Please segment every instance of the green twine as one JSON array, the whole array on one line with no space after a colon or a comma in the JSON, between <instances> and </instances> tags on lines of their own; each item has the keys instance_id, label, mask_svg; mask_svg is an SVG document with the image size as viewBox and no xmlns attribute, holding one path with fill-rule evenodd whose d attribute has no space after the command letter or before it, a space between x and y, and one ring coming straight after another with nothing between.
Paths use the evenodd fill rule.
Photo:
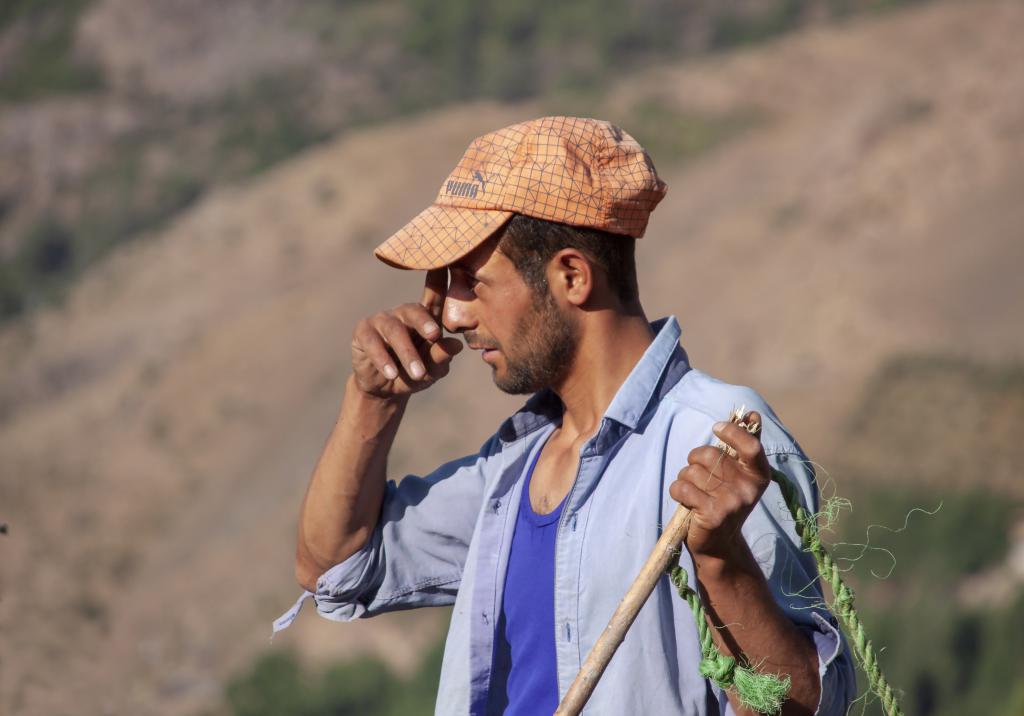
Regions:
<instances>
[{"instance_id":1,"label":"green twine","mask_svg":"<svg viewBox=\"0 0 1024 716\"><path fill-rule=\"evenodd\" d=\"M839 567L821 543L817 517L804 508L797 491L785 474L772 468L772 478L778 485L795 522L795 529L804 547L814 557L820 577L830 585L833 596L832 609L842 620L852 641L854 655L867 677L871 690L879 697L886 716L904 716L895 693L882 672L872 643L868 638L854 606L854 592L843 582ZM699 672L724 690L732 690L744 705L764 714L778 714L789 690L790 678L760 672L717 650L698 593L689 586L686 570L677 564L668 570L671 581L693 612L697 626L702 656ZM844 506L837 502L829 505L828 511Z\"/></svg>"},{"instance_id":2,"label":"green twine","mask_svg":"<svg viewBox=\"0 0 1024 716\"><path fill-rule=\"evenodd\" d=\"M872 642L868 639L853 603L854 597L853 591L842 581L840 569L821 543L816 517L803 507L796 489L784 473L772 468L772 478L779 486L786 503L794 518L796 531L806 550L812 554L816 562L820 576L830 585L833 596L832 610L841 618L852 641L854 654L867 677L871 689L879 698L887 716L904 716L895 694L881 670Z\"/></svg>"},{"instance_id":3,"label":"green twine","mask_svg":"<svg viewBox=\"0 0 1024 716\"><path fill-rule=\"evenodd\" d=\"M693 613L697 626L702 656L699 672L724 690L732 690L744 705L760 713L769 714L778 714L790 689L790 678L768 673L760 673L749 666L738 662L735 658L721 653L715 645L699 596L688 584L688 578L685 569L677 564L669 569L670 579L682 598L688 603Z\"/></svg>"}]
</instances>

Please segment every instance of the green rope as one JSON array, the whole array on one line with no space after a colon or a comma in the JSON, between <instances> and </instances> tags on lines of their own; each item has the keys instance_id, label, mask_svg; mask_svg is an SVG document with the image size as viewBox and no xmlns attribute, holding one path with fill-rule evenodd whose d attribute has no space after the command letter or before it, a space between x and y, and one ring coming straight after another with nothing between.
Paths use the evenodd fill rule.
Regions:
<instances>
[{"instance_id":1,"label":"green rope","mask_svg":"<svg viewBox=\"0 0 1024 716\"><path fill-rule=\"evenodd\" d=\"M772 478L779 486L786 503L795 520L796 532L801 539L805 549L814 556L820 576L830 585L833 596L832 610L841 618L852 641L855 655L868 679L871 690L880 698L886 716L904 716L895 694L882 672L872 643L867 637L853 603L854 597L853 591L842 580L840 570L821 542L816 517L803 507L796 489L784 474L772 468Z\"/></svg>"},{"instance_id":2,"label":"green rope","mask_svg":"<svg viewBox=\"0 0 1024 716\"><path fill-rule=\"evenodd\" d=\"M886 716L904 716L895 693L882 672L872 643L868 638L854 606L854 593L842 580L840 569L821 542L816 515L808 512L801 503L798 492L785 474L772 468L772 478L778 485L795 522L795 529L805 548L814 557L820 577L830 585L833 596L832 609L840 617L852 639L854 655L867 677L871 690L879 697ZM724 690L732 689L742 703L760 713L777 715L789 691L790 678L761 673L718 650L714 643L711 630L697 592L689 586L686 570L677 564L667 571L680 596L689 604L696 621L702 655L700 672Z\"/></svg>"},{"instance_id":3,"label":"green rope","mask_svg":"<svg viewBox=\"0 0 1024 716\"><path fill-rule=\"evenodd\" d=\"M768 673L759 673L749 666L738 662L735 658L721 653L715 645L699 596L694 589L689 587L687 574L684 568L677 564L668 570L671 581L680 595L689 605L696 621L702 656L699 672L724 690L732 690L744 705L760 713L769 714L778 714L791 686L789 676L782 677Z\"/></svg>"}]
</instances>

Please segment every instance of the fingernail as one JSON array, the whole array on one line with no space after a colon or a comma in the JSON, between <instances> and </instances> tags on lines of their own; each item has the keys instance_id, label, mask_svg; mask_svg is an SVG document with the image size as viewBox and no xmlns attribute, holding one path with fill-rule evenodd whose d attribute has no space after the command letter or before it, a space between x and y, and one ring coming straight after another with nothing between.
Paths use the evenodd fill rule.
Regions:
<instances>
[{"instance_id":1,"label":"fingernail","mask_svg":"<svg viewBox=\"0 0 1024 716\"><path fill-rule=\"evenodd\" d=\"M727 424L724 422L716 422L713 427L713 431L718 432L722 431L726 426Z\"/></svg>"},{"instance_id":2,"label":"fingernail","mask_svg":"<svg viewBox=\"0 0 1024 716\"><path fill-rule=\"evenodd\" d=\"M438 325L434 322L426 322L423 326L424 332L429 333L433 333L439 330Z\"/></svg>"},{"instance_id":3,"label":"fingernail","mask_svg":"<svg viewBox=\"0 0 1024 716\"><path fill-rule=\"evenodd\" d=\"M384 373L386 377L390 380L394 380L398 375L397 371L395 367L391 365L384 366Z\"/></svg>"},{"instance_id":4,"label":"fingernail","mask_svg":"<svg viewBox=\"0 0 1024 716\"><path fill-rule=\"evenodd\" d=\"M413 361L410 366L410 372L414 378L419 379L423 377L425 371L424 367L422 363L418 361Z\"/></svg>"}]
</instances>

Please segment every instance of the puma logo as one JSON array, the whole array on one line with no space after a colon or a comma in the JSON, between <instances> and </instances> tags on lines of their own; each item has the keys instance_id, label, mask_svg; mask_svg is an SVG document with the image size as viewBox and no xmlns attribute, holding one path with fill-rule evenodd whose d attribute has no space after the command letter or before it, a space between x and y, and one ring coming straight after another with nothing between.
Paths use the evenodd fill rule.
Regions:
<instances>
[{"instance_id":1,"label":"puma logo","mask_svg":"<svg viewBox=\"0 0 1024 716\"><path fill-rule=\"evenodd\" d=\"M476 198L478 193L486 191L486 181L480 171L474 171L473 176L475 181L471 182L449 180L446 185L446 193L455 196Z\"/></svg>"}]
</instances>

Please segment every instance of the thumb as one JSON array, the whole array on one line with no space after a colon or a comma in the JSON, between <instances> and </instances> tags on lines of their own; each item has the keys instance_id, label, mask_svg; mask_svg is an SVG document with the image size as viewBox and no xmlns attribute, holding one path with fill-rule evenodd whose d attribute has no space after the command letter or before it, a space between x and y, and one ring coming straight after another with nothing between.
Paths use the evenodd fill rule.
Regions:
<instances>
[{"instance_id":1,"label":"thumb","mask_svg":"<svg viewBox=\"0 0 1024 716\"><path fill-rule=\"evenodd\" d=\"M420 303L425 307L440 325L446 295L448 275L447 266L435 269L427 270L426 275L423 296Z\"/></svg>"},{"instance_id":2,"label":"thumb","mask_svg":"<svg viewBox=\"0 0 1024 716\"><path fill-rule=\"evenodd\" d=\"M445 337L436 343L431 351L431 358L438 361L449 359L460 353L464 347L463 343L458 338L450 337Z\"/></svg>"}]
</instances>

